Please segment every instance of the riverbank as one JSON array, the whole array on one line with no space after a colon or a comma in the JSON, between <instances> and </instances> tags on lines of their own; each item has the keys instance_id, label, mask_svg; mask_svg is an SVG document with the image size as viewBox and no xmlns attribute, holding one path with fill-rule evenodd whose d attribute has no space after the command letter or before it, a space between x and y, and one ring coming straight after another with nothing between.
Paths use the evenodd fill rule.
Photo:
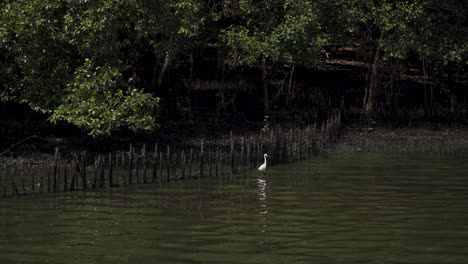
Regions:
<instances>
[{"instance_id":1,"label":"riverbank","mask_svg":"<svg viewBox=\"0 0 468 264\"><path fill-rule=\"evenodd\" d=\"M328 150L332 153L347 152L419 152L450 153L468 153L468 128L435 127L426 125L415 127L387 127L383 126L370 128L354 125L350 125L343 128L342 137Z\"/></svg>"},{"instance_id":2,"label":"riverbank","mask_svg":"<svg viewBox=\"0 0 468 264\"><path fill-rule=\"evenodd\" d=\"M329 143L325 145L319 143L318 154L330 154L344 152L439 152L468 153L468 127L459 127L437 126L425 124L411 127L379 126L369 127L365 125L351 123L334 130ZM89 138L84 135L76 137L62 137L55 135L46 135L42 134L18 137L12 137L4 138L0 151L2 157L17 157L39 159L49 159L53 157L55 148L59 147L62 153L80 152L84 150L93 153L128 150L130 144L138 146L145 144L149 146L157 143L161 146L170 145L177 148L184 148L198 144L203 140L208 145L217 145L230 146L231 135L227 132L224 136L202 135L194 132L190 134L172 129L157 137L149 136L136 137L118 136L111 138L98 140ZM235 140L240 142L241 138L247 139L255 136L258 132L254 132L234 133Z\"/></svg>"}]
</instances>

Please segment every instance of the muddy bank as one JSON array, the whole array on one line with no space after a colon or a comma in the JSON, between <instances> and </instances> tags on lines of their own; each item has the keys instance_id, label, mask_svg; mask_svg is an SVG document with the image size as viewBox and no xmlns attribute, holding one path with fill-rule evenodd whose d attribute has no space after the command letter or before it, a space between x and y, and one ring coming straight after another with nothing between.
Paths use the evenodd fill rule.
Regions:
<instances>
[{"instance_id":1,"label":"muddy bank","mask_svg":"<svg viewBox=\"0 0 468 264\"><path fill-rule=\"evenodd\" d=\"M468 153L468 128L451 128L447 127L441 128L425 127L407 127L403 128L387 127L373 127L373 128L353 126L348 126L344 128L343 133L339 141L332 146L329 151L332 153L361 151L370 152L418 152L451 153Z\"/></svg>"}]
</instances>

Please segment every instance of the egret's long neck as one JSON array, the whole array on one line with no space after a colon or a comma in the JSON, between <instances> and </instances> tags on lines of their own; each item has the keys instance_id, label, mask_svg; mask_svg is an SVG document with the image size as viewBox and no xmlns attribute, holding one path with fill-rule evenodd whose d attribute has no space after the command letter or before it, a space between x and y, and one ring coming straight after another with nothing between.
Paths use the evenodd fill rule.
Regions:
<instances>
[{"instance_id":1,"label":"egret's long neck","mask_svg":"<svg viewBox=\"0 0 468 264\"><path fill-rule=\"evenodd\" d=\"M264 164L268 163L267 162L266 156L264 156Z\"/></svg>"}]
</instances>

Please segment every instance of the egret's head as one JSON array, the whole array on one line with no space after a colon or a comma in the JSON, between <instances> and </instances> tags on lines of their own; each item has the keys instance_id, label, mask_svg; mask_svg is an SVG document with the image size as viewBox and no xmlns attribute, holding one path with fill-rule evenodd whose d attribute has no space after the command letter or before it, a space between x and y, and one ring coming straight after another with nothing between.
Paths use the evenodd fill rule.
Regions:
<instances>
[{"instance_id":1,"label":"egret's head","mask_svg":"<svg viewBox=\"0 0 468 264\"><path fill-rule=\"evenodd\" d=\"M269 157L265 152L264 157Z\"/></svg>"}]
</instances>

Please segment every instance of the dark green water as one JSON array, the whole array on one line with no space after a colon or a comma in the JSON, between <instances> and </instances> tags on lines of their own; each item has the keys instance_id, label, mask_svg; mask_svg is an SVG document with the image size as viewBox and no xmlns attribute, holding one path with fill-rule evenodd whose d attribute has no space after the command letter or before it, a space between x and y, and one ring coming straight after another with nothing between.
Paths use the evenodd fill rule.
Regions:
<instances>
[{"instance_id":1,"label":"dark green water","mask_svg":"<svg viewBox=\"0 0 468 264\"><path fill-rule=\"evenodd\" d=\"M254 173L224 178L212 178L159 185L147 185L134 188L118 188L111 191L51 195L45 194L34 197L0 199L0 263L249 263L468 263L468 162L463 158L440 156L352 153L329 158L271 167L265 176Z\"/></svg>"}]
</instances>

